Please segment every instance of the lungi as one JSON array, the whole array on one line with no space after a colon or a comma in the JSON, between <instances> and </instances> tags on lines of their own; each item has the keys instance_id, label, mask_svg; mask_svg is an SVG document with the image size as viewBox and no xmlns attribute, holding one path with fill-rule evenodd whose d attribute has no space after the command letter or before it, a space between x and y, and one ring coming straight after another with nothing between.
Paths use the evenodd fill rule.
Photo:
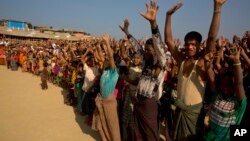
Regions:
<instances>
[{"instance_id":1,"label":"lungi","mask_svg":"<svg viewBox=\"0 0 250 141\"><path fill-rule=\"evenodd\" d=\"M117 110L117 102L114 95L108 97L104 99L105 98L102 98L100 94L98 94L95 100L96 104L96 108L93 115L92 128L94 130L99 131L100 134L103 141L119 141L121 140L120 133L118 117Z\"/></svg>"},{"instance_id":2,"label":"lungi","mask_svg":"<svg viewBox=\"0 0 250 141\"><path fill-rule=\"evenodd\" d=\"M138 97L139 96L138 94L137 98L138 99L134 106L135 125L135 133L136 141L158 141L159 139L158 112L158 104L154 97L150 98L147 98L143 96Z\"/></svg>"},{"instance_id":3,"label":"lungi","mask_svg":"<svg viewBox=\"0 0 250 141\"><path fill-rule=\"evenodd\" d=\"M174 121L174 130L173 139L176 141L182 141L195 140L199 140L197 135L198 135L202 137L202 135L196 132L201 131L202 131L202 124L203 120L201 120L202 118L202 112L201 112L203 105L202 103L197 104L190 106L185 105L182 101L178 100L174 103L177 107L175 116Z\"/></svg>"}]
</instances>

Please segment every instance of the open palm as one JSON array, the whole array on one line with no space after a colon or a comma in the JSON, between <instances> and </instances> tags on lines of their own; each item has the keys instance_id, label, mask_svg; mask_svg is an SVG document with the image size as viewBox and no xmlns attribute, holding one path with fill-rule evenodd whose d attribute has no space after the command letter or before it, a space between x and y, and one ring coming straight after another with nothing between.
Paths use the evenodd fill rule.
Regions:
<instances>
[{"instance_id":1,"label":"open palm","mask_svg":"<svg viewBox=\"0 0 250 141\"><path fill-rule=\"evenodd\" d=\"M147 10L146 13L142 13L141 11L140 15L149 21L152 22L156 21L156 17L159 6L156 4L156 2L151 1L150 3L150 7L147 3L146 6Z\"/></svg>"},{"instance_id":2,"label":"open palm","mask_svg":"<svg viewBox=\"0 0 250 141\"><path fill-rule=\"evenodd\" d=\"M182 3L178 3L175 5L167 11L167 14L171 15L176 12L179 8L181 8L183 4Z\"/></svg>"}]
</instances>

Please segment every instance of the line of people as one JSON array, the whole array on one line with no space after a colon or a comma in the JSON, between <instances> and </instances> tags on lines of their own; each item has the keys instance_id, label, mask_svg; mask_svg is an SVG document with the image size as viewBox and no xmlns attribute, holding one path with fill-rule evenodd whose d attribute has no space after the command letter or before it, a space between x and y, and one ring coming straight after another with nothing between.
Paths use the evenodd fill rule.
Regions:
<instances>
[{"instance_id":1,"label":"line of people","mask_svg":"<svg viewBox=\"0 0 250 141\"><path fill-rule=\"evenodd\" d=\"M247 98L249 94L250 42L250 33L246 32L243 38L234 37L232 43L224 37L217 37L220 25L221 9L226 0L214 0L214 6L213 15L209 30L207 39L203 41L200 32L192 31L185 35L183 48L179 48L181 41L173 39L171 24L172 15L184 5L182 3L178 3L169 9L166 14L164 41L162 40L157 23L157 12L159 7L155 0L146 5L146 12L141 14L150 25L153 36L145 41L135 39L129 31L129 20L125 19L123 25L119 25L121 30L127 37L116 42L106 33L101 38L77 42L57 41L40 42L36 43L26 42L18 44L13 44L13 48L5 47L7 62L7 66L11 66L8 57L12 56L14 62L20 65L23 71L27 71L37 75L41 75L42 89L48 89L47 80L65 89L65 104L74 106L79 114L89 114L88 122L92 129L98 131L102 139L116 141L122 140L149 141L160 141L160 126L164 127L164 135L167 140L183 141L190 140L229 140L230 125L249 125L250 110Z\"/></svg>"}]
</instances>

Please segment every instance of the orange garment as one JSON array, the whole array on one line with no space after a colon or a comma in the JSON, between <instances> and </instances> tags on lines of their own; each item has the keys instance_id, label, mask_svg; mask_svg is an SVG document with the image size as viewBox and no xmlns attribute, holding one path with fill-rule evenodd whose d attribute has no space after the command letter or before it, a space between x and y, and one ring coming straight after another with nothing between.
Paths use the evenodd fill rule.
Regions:
<instances>
[{"instance_id":1,"label":"orange garment","mask_svg":"<svg viewBox=\"0 0 250 141\"><path fill-rule=\"evenodd\" d=\"M4 58L4 51L1 47L0 50L0 58Z\"/></svg>"},{"instance_id":2,"label":"orange garment","mask_svg":"<svg viewBox=\"0 0 250 141\"><path fill-rule=\"evenodd\" d=\"M20 56L20 64L23 65L24 63L25 61L26 63L27 57L25 54L21 53Z\"/></svg>"},{"instance_id":3,"label":"orange garment","mask_svg":"<svg viewBox=\"0 0 250 141\"><path fill-rule=\"evenodd\" d=\"M76 75L76 70L73 70L71 80L71 84L75 84L76 77L77 73Z\"/></svg>"},{"instance_id":4,"label":"orange garment","mask_svg":"<svg viewBox=\"0 0 250 141\"><path fill-rule=\"evenodd\" d=\"M19 62L22 66L23 64L24 61L23 60L23 55L25 55L21 52L19 56Z\"/></svg>"}]
</instances>

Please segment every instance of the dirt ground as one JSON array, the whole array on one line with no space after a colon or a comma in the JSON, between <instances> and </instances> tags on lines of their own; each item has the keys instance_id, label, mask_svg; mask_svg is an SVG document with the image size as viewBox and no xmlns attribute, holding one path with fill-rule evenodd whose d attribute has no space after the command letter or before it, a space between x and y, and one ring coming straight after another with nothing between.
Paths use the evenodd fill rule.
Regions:
<instances>
[{"instance_id":1,"label":"dirt ground","mask_svg":"<svg viewBox=\"0 0 250 141\"><path fill-rule=\"evenodd\" d=\"M25 73L20 71L15 71L7 70L6 66L0 65L0 140L3 141L91 141L100 140L99 134L95 131L91 130L89 126L85 124L85 117L75 113L73 108L64 104L63 100L62 89L49 83L49 90L41 90L40 83L40 78L29 73Z\"/></svg>"}]
</instances>

